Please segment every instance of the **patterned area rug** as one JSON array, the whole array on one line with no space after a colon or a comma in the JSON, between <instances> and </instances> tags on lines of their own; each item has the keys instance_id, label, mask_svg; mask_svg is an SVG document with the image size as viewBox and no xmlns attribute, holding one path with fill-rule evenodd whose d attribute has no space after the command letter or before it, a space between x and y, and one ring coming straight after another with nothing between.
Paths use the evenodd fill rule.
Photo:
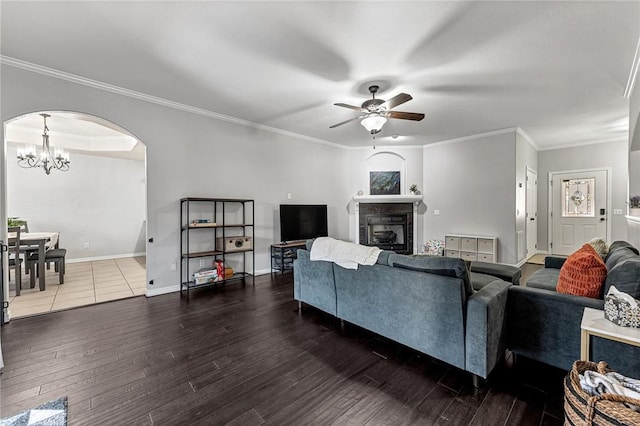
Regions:
<instances>
[{"instance_id":1,"label":"patterned area rug","mask_svg":"<svg viewBox=\"0 0 640 426\"><path fill-rule=\"evenodd\" d=\"M535 254L535 255L528 259L527 262L528 263L542 265L544 265L544 260L547 255L545 254Z\"/></svg>"},{"instance_id":2,"label":"patterned area rug","mask_svg":"<svg viewBox=\"0 0 640 426\"><path fill-rule=\"evenodd\" d=\"M67 397L63 397L56 400L51 401L11 417L0 420L0 426L67 426Z\"/></svg>"}]
</instances>

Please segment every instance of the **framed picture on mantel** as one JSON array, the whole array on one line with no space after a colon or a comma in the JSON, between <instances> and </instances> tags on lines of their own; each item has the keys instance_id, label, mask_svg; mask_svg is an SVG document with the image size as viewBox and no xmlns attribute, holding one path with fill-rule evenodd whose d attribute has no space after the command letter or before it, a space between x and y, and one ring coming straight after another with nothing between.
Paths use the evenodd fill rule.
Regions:
<instances>
[{"instance_id":1,"label":"framed picture on mantel","mask_svg":"<svg viewBox=\"0 0 640 426\"><path fill-rule=\"evenodd\" d=\"M370 171L370 195L401 195L400 180L400 171Z\"/></svg>"}]
</instances>

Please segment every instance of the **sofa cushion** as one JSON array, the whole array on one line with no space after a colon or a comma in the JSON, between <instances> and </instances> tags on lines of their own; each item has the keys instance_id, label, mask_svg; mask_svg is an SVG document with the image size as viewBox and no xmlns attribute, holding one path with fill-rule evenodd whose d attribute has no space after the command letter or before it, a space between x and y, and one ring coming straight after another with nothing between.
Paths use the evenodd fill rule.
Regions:
<instances>
[{"instance_id":1,"label":"sofa cushion","mask_svg":"<svg viewBox=\"0 0 640 426\"><path fill-rule=\"evenodd\" d=\"M395 254L395 252L387 250L383 250L379 253L378 258L376 263L382 265L387 266L389 265L388 261L389 257L391 254Z\"/></svg>"},{"instance_id":2,"label":"sofa cushion","mask_svg":"<svg viewBox=\"0 0 640 426\"><path fill-rule=\"evenodd\" d=\"M590 244L584 244L581 248L569 256L569 257L561 268L556 289L558 292L562 293L595 298L602 298L603 285L607 274L607 269L603 260Z\"/></svg>"},{"instance_id":3,"label":"sofa cushion","mask_svg":"<svg viewBox=\"0 0 640 426\"><path fill-rule=\"evenodd\" d=\"M635 255L635 256L626 258L618 263L611 269L608 272L604 287L604 294L607 294L611 286L615 286L617 290L618 290L631 295L634 299L640 299L640 256Z\"/></svg>"},{"instance_id":4,"label":"sofa cushion","mask_svg":"<svg viewBox=\"0 0 640 426\"><path fill-rule=\"evenodd\" d=\"M560 270L567 259L567 257L563 257L557 256L553 255L555 256L546 256L544 259L544 264L545 268L554 268Z\"/></svg>"},{"instance_id":5,"label":"sofa cushion","mask_svg":"<svg viewBox=\"0 0 640 426\"><path fill-rule=\"evenodd\" d=\"M556 290L558 279L560 273L560 269L552 268L544 268L538 270L531 275L527 280L525 285L528 287L543 289L553 291L555 292Z\"/></svg>"},{"instance_id":6,"label":"sofa cushion","mask_svg":"<svg viewBox=\"0 0 640 426\"><path fill-rule=\"evenodd\" d=\"M519 285L522 272L520 268L511 265L478 261L472 261L470 267L470 272L475 272L492 276L511 283L514 285ZM473 285L474 290L478 289Z\"/></svg>"},{"instance_id":7,"label":"sofa cushion","mask_svg":"<svg viewBox=\"0 0 640 426\"><path fill-rule=\"evenodd\" d=\"M625 241L614 241L609 247L609 251L608 255L612 254L614 252L619 249L623 249L625 248L629 249L635 253L636 255L640 254L638 250L633 246L629 243Z\"/></svg>"},{"instance_id":8,"label":"sofa cushion","mask_svg":"<svg viewBox=\"0 0 640 426\"><path fill-rule=\"evenodd\" d=\"M315 240L316 239L309 239L305 241L306 250L311 251L311 249Z\"/></svg>"},{"instance_id":9,"label":"sofa cushion","mask_svg":"<svg viewBox=\"0 0 640 426\"><path fill-rule=\"evenodd\" d=\"M440 256L410 256L395 254L390 254L388 261L389 266L434 274L444 276L458 278L463 280L466 296L470 296L473 292L469 276L469 272L463 260L458 258L452 258Z\"/></svg>"},{"instance_id":10,"label":"sofa cushion","mask_svg":"<svg viewBox=\"0 0 640 426\"><path fill-rule=\"evenodd\" d=\"M615 266L623 262L628 259L633 259L639 257L636 253L628 247L620 247L610 253L607 257L605 263L608 270L614 270Z\"/></svg>"},{"instance_id":11,"label":"sofa cushion","mask_svg":"<svg viewBox=\"0 0 640 426\"><path fill-rule=\"evenodd\" d=\"M476 272L471 271L469 274L472 287L474 291L478 291L491 283L495 281L504 281L503 279L490 275L482 273Z\"/></svg>"}]
</instances>

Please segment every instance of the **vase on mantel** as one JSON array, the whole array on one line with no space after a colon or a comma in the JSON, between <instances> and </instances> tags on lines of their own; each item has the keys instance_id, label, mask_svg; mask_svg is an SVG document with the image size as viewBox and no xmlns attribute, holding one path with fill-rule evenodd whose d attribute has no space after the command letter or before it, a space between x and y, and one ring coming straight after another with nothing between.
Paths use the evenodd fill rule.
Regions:
<instances>
[{"instance_id":1,"label":"vase on mantel","mask_svg":"<svg viewBox=\"0 0 640 426\"><path fill-rule=\"evenodd\" d=\"M640 208L630 208L629 215L630 213L630 216L640 217Z\"/></svg>"}]
</instances>

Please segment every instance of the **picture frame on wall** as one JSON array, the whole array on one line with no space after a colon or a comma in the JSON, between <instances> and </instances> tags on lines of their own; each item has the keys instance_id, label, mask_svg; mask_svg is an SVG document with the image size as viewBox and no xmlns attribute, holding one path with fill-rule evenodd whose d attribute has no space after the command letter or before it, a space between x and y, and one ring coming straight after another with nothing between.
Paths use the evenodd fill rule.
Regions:
<instances>
[{"instance_id":1,"label":"picture frame on wall","mask_svg":"<svg viewBox=\"0 0 640 426\"><path fill-rule=\"evenodd\" d=\"M401 195L400 176L400 171L370 171L370 195Z\"/></svg>"}]
</instances>

